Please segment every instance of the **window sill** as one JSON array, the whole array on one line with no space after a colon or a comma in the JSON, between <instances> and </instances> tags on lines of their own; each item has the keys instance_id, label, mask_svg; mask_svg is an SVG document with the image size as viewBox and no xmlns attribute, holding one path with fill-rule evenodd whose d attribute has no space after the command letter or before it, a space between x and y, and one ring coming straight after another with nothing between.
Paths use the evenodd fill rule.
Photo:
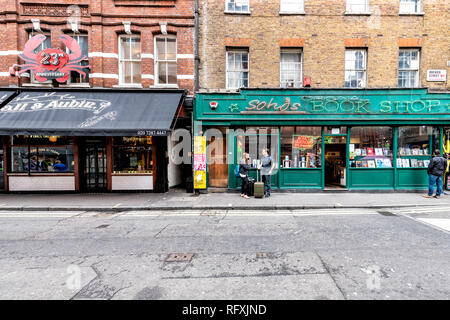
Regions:
<instances>
[{"instance_id":1,"label":"window sill","mask_svg":"<svg viewBox=\"0 0 450 320\"><path fill-rule=\"evenodd\" d=\"M250 15L251 13L250 11L242 12L226 11L225 9L224 13L226 14L239 15Z\"/></svg>"},{"instance_id":2,"label":"window sill","mask_svg":"<svg viewBox=\"0 0 450 320\"><path fill-rule=\"evenodd\" d=\"M25 83L21 85L24 87L53 87L53 85L52 84L48 84L42 83L43 84L31 83Z\"/></svg>"},{"instance_id":3,"label":"window sill","mask_svg":"<svg viewBox=\"0 0 450 320\"><path fill-rule=\"evenodd\" d=\"M153 88L178 88L178 85L176 84L155 84L151 86L148 87Z\"/></svg>"},{"instance_id":4,"label":"window sill","mask_svg":"<svg viewBox=\"0 0 450 320\"><path fill-rule=\"evenodd\" d=\"M77 88L90 88L90 87L89 83L84 83L82 84L70 84L60 85L60 87L67 88L72 88L70 87Z\"/></svg>"},{"instance_id":5,"label":"window sill","mask_svg":"<svg viewBox=\"0 0 450 320\"><path fill-rule=\"evenodd\" d=\"M113 85L113 88L143 88L142 85L143 84L121 84L117 85Z\"/></svg>"},{"instance_id":6,"label":"window sill","mask_svg":"<svg viewBox=\"0 0 450 320\"><path fill-rule=\"evenodd\" d=\"M344 15L349 16L353 15L356 16L370 16L371 14L371 12L344 12Z\"/></svg>"},{"instance_id":7,"label":"window sill","mask_svg":"<svg viewBox=\"0 0 450 320\"><path fill-rule=\"evenodd\" d=\"M399 12L399 16L424 16L425 14L425 12L420 12L416 13L412 12L411 13L405 12Z\"/></svg>"},{"instance_id":8,"label":"window sill","mask_svg":"<svg viewBox=\"0 0 450 320\"><path fill-rule=\"evenodd\" d=\"M307 14L303 11L296 11L298 12L291 11L293 12L289 11L281 11L280 10L279 15L305 15Z\"/></svg>"}]
</instances>

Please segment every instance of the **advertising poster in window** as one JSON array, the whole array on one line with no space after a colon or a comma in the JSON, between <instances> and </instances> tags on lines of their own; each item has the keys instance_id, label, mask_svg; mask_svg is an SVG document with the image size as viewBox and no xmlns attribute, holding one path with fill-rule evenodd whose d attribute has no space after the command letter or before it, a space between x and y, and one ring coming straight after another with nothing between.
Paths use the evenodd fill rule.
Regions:
<instances>
[{"instance_id":1,"label":"advertising poster in window","mask_svg":"<svg viewBox=\"0 0 450 320\"><path fill-rule=\"evenodd\" d=\"M202 136L195 136L194 139L194 189L206 189L206 137Z\"/></svg>"},{"instance_id":2,"label":"advertising poster in window","mask_svg":"<svg viewBox=\"0 0 450 320\"><path fill-rule=\"evenodd\" d=\"M294 138L294 142L293 144L294 148L296 148L300 150L303 150L312 149L316 142L319 137L315 136L302 135L296 136L298 135L294 135L293 138Z\"/></svg>"}]
</instances>

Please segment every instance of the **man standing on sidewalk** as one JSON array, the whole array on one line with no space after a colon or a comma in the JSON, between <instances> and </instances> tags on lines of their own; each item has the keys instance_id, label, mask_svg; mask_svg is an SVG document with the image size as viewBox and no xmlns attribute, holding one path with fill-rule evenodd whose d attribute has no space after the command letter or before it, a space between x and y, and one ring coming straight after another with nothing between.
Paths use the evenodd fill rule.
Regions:
<instances>
[{"instance_id":1,"label":"man standing on sidewalk","mask_svg":"<svg viewBox=\"0 0 450 320\"><path fill-rule=\"evenodd\" d=\"M258 168L258 170L262 170L261 175L262 173L262 180L264 184L265 192L265 197L270 197L271 185L271 175L273 170L275 166L275 164L273 160L269 155L269 149L265 148L262 151L263 159L262 157L261 162Z\"/></svg>"},{"instance_id":2,"label":"man standing on sidewalk","mask_svg":"<svg viewBox=\"0 0 450 320\"><path fill-rule=\"evenodd\" d=\"M433 196L434 188L435 183L437 187L435 198L439 199L442 192L442 187L443 177L445 170L447 166L447 160L441 156L440 150L436 149L433 154L433 157L429 164L427 172L429 176L429 188L428 195L423 197L430 198Z\"/></svg>"}]
</instances>

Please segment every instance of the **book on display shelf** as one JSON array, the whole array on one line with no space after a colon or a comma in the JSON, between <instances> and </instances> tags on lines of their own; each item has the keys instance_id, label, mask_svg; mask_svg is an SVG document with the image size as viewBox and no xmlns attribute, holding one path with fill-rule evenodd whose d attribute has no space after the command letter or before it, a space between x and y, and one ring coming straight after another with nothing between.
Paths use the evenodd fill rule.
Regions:
<instances>
[{"instance_id":1,"label":"book on display shelf","mask_svg":"<svg viewBox=\"0 0 450 320\"><path fill-rule=\"evenodd\" d=\"M368 163L368 167L371 168L375 168L376 166L375 160L368 160L367 163Z\"/></svg>"},{"instance_id":2,"label":"book on display shelf","mask_svg":"<svg viewBox=\"0 0 450 320\"><path fill-rule=\"evenodd\" d=\"M397 166L398 168L402 168L403 167L403 163L401 158L397 158Z\"/></svg>"},{"instance_id":3,"label":"book on display shelf","mask_svg":"<svg viewBox=\"0 0 450 320\"><path fill-rule=\"evenodd\" d=\"M391 160L386 158L387 159L383 159L383 167L390 168L392 168L392 164Z\"/></svg>"},{"instance_id":4,"label":"book on display shelf","mask_svg":"<svg viewBox=\"0 0 450 320\"><path fill-rule=\"evenodd\" d=\"M381 159L376 159L376 167L379 168L383 168L383 160Z\"/></svg>"}]
</instances>

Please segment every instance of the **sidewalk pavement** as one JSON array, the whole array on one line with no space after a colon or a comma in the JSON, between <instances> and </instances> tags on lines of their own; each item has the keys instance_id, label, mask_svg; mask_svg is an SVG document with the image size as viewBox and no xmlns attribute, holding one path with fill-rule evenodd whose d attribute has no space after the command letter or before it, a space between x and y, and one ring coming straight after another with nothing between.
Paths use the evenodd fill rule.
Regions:
<instances>
[{"instance_id":1,"label":"sidewalk pavement","mask_svg":"<svg viewBox=\"0 0 450 320\"><path fill-rule=\"evenodd\" d=\"M440 199L428 199L421 196L425 193L403 193L399 192L383 193L328 192L306 193L272 193L272 197L260 199L253 198L247 199L242 198L239 193L211 193L196 195L187 193L182 190L172 190L165 194L150 193L111 193L89 194L0 194L0 210L41 211L72 211L76 210L109 212L137 210L237 210L287 210L345 208L385 208L431 206L450 206L450 195L442 195Z\"/></svg>"}]
</instances>

